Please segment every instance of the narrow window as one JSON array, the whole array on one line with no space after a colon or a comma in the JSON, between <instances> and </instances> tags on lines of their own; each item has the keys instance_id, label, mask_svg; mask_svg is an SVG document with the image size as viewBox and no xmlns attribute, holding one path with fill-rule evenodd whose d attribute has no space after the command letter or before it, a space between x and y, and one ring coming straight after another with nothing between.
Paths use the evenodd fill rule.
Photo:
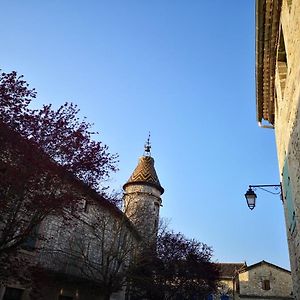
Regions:
<instances>
[{"instance_id":1,"label":"narrow window","mask_svg":"<svg viewBox=\"0 0 300 300\"><path fill-rule=\"evenodd\" d=\"M158 224L157 218L156 220L155 218L154 225L155 230L157 230Z\"/></svg>"},{"instance_id":2,"label":"narrow window","mask_svg":"<svg viewBox=\"0 0 300 300\"><path fill-rule=\"evenodd\" d=\"M83 200L82 204L82 208L85 213L89 212L88 211L88 204L87 200Z\"/></svg>"},{"instance_id":3,"label":"narrow window","mask_svg":"<svg viewBox=\"0 0 300 300\"><path fill-rule=\"evenodd\" d=\"M262 283L262 289L265 290L270 290L270 281L268 280L263 280Z\"/></svg>"},{"instance_id":4,"label":"narrow window","mask_svg":"<svg viewBox=\"0 0 300 300\"><path fill-rule=\"evenodd\" d=\"M278 105L277 92L275 88L274 96L275 110L275 116L273 114L273 120L274 122L274 118L277 119L278 113L279 112L278 109Z\"/></svg>"},{"instance_id":5,"label":"narrow window","mask_svg":"<svg viewBox=\"0 0 300 300\"><path fill-rule=\"evenodd\" d=\"M36 246L37 241L39 236L39 225L35 225L32 230L28 237L27 238L21 246L22 249L29 251L34 251Z\"/></svg>"},{"instance_id":6,"label":"narrow window","mask_svg":"<svg viewBox=\"0 0 300 300\"><path fill-rule=\"evenodd\" d=\"M277 56L277 69L279 76L280 82L280 86L282 98L283 98L285 87L286 78L287 74L287 56L286 54L285 43L282 28L281 26L280 31L280 33L278 49Z\"/></svg>"}]
</instances>

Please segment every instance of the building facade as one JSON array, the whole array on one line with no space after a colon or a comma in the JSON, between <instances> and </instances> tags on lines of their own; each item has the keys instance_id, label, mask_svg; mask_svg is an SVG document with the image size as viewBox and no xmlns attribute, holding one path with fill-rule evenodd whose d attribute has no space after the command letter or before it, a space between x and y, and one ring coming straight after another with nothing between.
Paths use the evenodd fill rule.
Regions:
<instances>
[{"instance_id":1,"label":"building facade","mask_svg":"<svg viewBox=\"0 0 300 300\"><path fill-rule=\"evenodd\" d=\"M291 272L278 266L264 261L262 261L255 264L248 266L244 263L217 263L220 270L220 279L218 293L209 296L208 299L215 300L240 300L244 299L253 300L257 299L268 300L289 300L294 299L292 291L292 283Z\"/></svg>"},{"instance_id":2,"label":"building facade","mask_svg":"<svg viewBox=\"0 0 300 300\"><path fill-rule=\"evenodd\" d=\"M0 300L27 300L32 299L55 300L91 300L102 299L121 300L125 299L127 286L126 273L132 259L142 245L147 246L157 232L159 209L161 202L160 196L163 192L154 167L154 161L150 154L150 144L141 158L138 165L129 180L124 186L125 194L125 203L123 211L70 174L64 182L64 188L71 189L73 195L77 195L74 199L75 204L65 209L57 215L49 214L37 227L34 234L21 247L18 252L13 254L20 263L20 267L8 277L6 272L0 271L0 275L6 274L0 278ZM31 161L31 149L28 145L29 161L23 151L28 142L4 127L5 134L1 135L1 146L8 144L6 149L21 147L15 155L26 164ZM6 157L11 156L11 161L15 163L14 152L8 150ZM4 170L8 163L7 159L0 158ZM53 175L58 179L63 172ZM43 161L48 157L42 156ZM41 174L37 169L37 175ZM10 138L15 135L15 139ZM24 154L20 156L19 152Z\"/></svg>"},{"instance_id":3,"label":"building facade","mask_svg":"<svg viewBox=\"0 0 300 300\"><path fill-rule=\"evenodd\" d=\"M246 263L217 263L218 267L220 271L220 278L218 291L212 298L216 299L217 300L223 300L236 299L237 295L236 294L236 282L238 278L238 274L244 270L245 270L247 266Z\"/></svg>"},{"instance_id":4,"label":"building facade","mask_svg":"<svg viewBox=\"0 0 300 300\"><path fill-rule=\"evenodd\" d=\"M261 299L265 300L270 299L282 299L280 300L289 299L294 299L292 291L292 285L291 272L273 264L269 263L265 261L260 262L249 266L240 272L239 273L236 279L235 286L235 291L236 299L247 299L252 300L257 299Z\"/></svg>"},{"instance_id":5,"label":"building facade","mask_svg":"<svg viewBox=\"0 0 300 300\"><path fill-rule=\"evenodd\" d=\"M262 127L274 128L275 132L278 157L280 180L282 184L283 200L292 276L295 298L300 300L300 175L300 121L299 110L300 88L300 32L299 28L300 20L300 0L256 0L256 96L257 120Z\"/></svg>"}]
</instances>

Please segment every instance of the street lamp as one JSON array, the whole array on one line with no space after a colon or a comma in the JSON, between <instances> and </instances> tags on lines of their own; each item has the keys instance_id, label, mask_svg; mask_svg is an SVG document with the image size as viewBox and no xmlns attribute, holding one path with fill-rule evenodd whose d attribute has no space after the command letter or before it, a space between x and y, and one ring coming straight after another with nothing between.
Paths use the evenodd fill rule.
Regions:
<instances>
[{"instance_id":1,"label":"street lamp","mask_svg":"<svg viewBox=\"0 0 300 300\"><path fill-rule=\"evenodd\" d=\"M255 190L258 188L275 195L281 195L281 200L282 198L282 189L281 184L276 184L278 185L249 185L249 188L245 194L245 199L246 197L247 204L250 210L252 210L255 208L257 195L256 194L254 191ZM276 190L280 188L280 191L278 192L273 192L267 189L269 188L273 188Z\"/></svg>"}]
</instances>

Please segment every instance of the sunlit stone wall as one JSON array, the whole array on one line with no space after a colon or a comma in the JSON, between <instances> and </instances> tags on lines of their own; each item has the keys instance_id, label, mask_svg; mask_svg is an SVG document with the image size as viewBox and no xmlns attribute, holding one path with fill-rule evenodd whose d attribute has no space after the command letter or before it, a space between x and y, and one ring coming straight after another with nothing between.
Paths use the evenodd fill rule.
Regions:
<instances>
[{"instance_id":1,"label":"sunlit stone wall","mask_svg":"<svg viewBox=\"0 0 300 300\"><path fill-rule=\"evenodd\" d=\"M239 286L240 290L239 294L240 298L255 299L259 298L260 299L293 299L292 294L292 282L290 273L280 268L263 263L255 267L251 268L245 272L239 274ZM269 281L269 287L267 282L265 281Z\"/></svg>"},{"instance_id":2,"label":"sunlit stone wall","mask_svg":"<svg viewBox=\"0 0 300 300\"><path fill-rule=\"evenodd\" d=\"M135 185L130 185L126 187L124 196L125 206L125 215L129 218L136 228L145 239L147 241L156 235L158 227L159 217L159 211L161 203L160 192L154 187L149 186L147 185L137 184Z\"/></svg>"},{"instance_id":3,"label":"sunlit stone wall","mask_svg":"<svg viewBox=\"0 0 300 300\"><path fill-rule=\"evenodd\" d=\"M300 124L299 119L300 75L300 1L296 0L283 0L281 15L280 21L281 21L279 45L282 52L282 44L285 48L286 61L280 52L277 55L277 59L275 79L275 88L277 100L275 104L275 128L279 165L279 169L283 186L284 202L285 214L291 266L294 288L294 292L296 299L300 299L300 271L299 267L300 255Z\"/></svg>"}]
</instances>

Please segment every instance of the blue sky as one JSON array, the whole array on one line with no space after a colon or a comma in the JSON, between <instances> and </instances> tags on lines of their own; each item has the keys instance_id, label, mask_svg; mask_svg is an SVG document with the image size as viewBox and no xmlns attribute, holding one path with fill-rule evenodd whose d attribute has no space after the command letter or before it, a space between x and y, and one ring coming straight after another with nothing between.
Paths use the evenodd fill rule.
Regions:
<instances>
[{"instance_id":1,"label":"blue sky","mask_svg":"<svg viewBox=\"0 0 300 300\"><path fill-rule=\"evenodd\" d=\"M175 0L77 1L30 1L6 1L2 3L0 23L2 45L0 49L2 68L6 72L17 70L38 92L38 99L34 105L38 107L45 103L52 103L57 107L66 101L74 101L81 109L81 114L95 124L94 129L100 131L99 139L120 155L119 171L110 181L111 186L118 189L126 182L136 165L149 131L151 131L152 155L155 159L157 172L165 191L161 216L170 219L170 227L214 247L214 260L222 262L240 262L255 263L263 259L287 268L289 264L283 212L279 197L258 191L258 204L254 211L248 210L243 196L249 184L278 184L279 177L273 129L260 129L256 124L255 88L255 1L192 0L184 1Z\"/></svg>"}]
</instances>

